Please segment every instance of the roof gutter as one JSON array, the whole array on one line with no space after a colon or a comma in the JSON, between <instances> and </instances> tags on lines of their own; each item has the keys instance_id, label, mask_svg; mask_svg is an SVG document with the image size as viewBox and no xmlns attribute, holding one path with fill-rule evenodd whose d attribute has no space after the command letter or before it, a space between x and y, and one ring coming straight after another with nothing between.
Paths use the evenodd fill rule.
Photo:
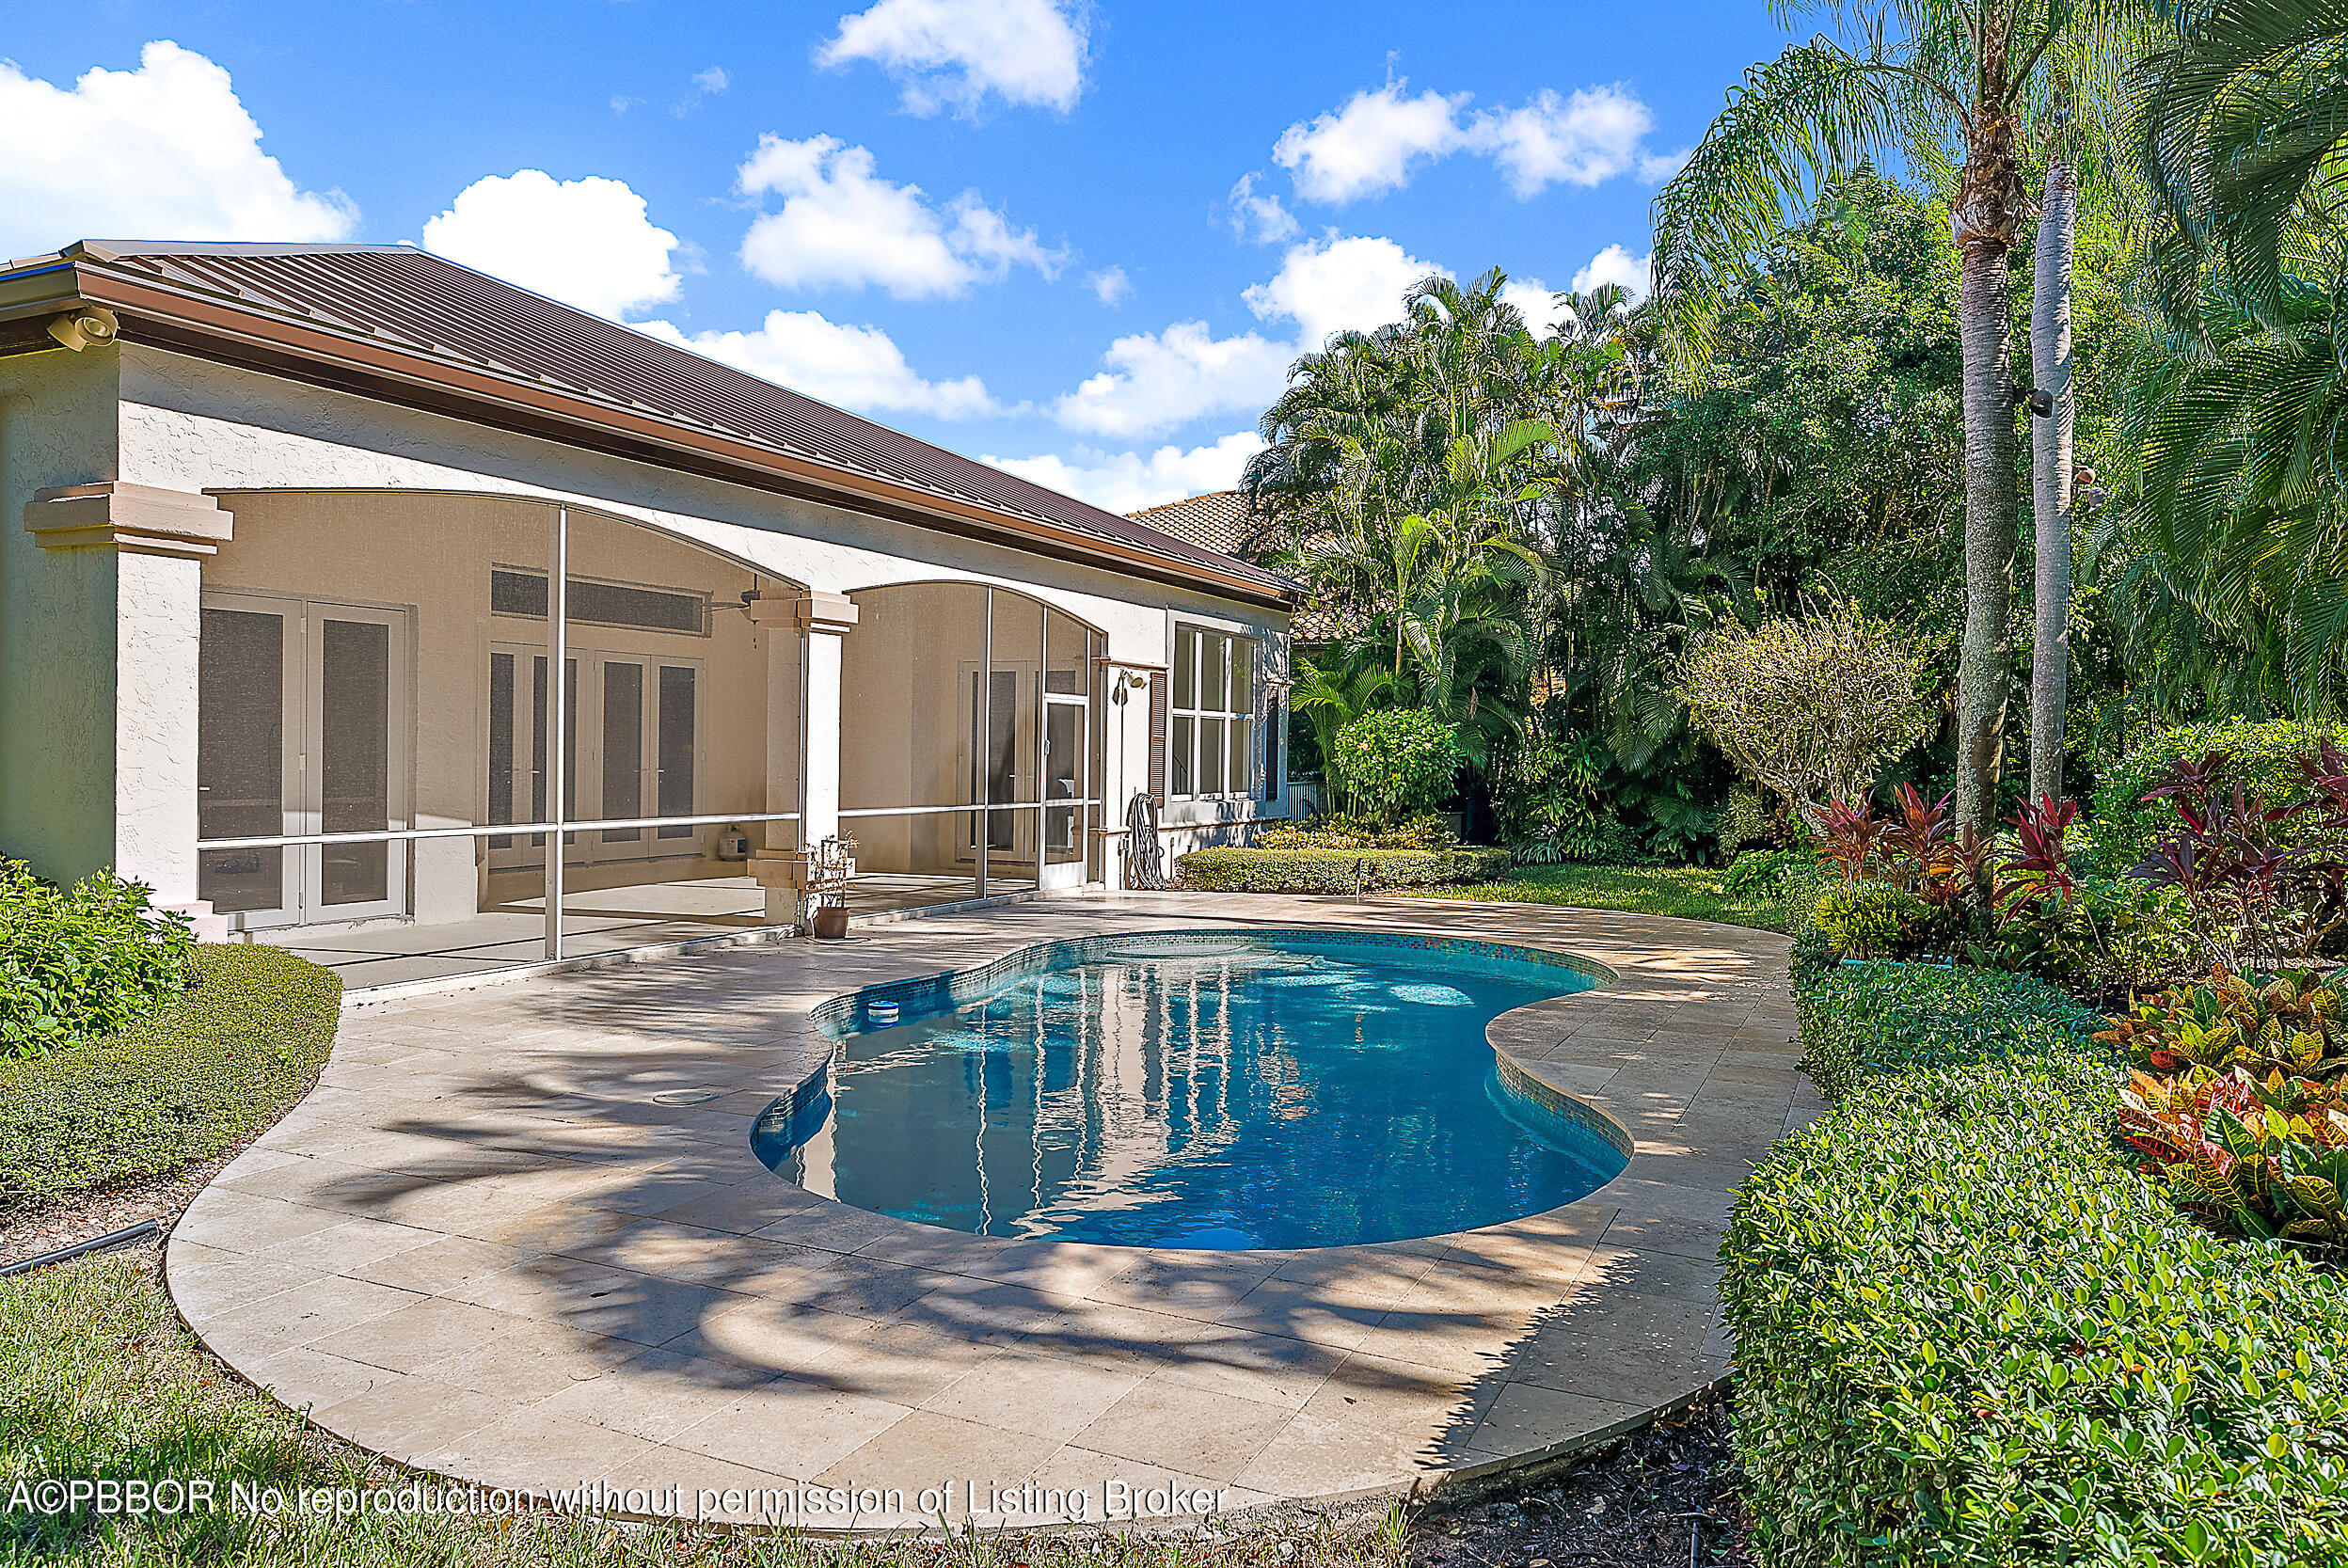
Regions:
<instances>
[{"instance_id":1,"label":"roof gutter","mask_svg":"<svg viewBox=\"0 0 2348 1568\"><path fill-rule=\"evenodd\" d=\"M221 300L73 261L0 278L0 356L58 346L47 327L57 317L92 304L113 311L126 341L793 498L840 507L959 536L1285 610L1293 608L1293 594L1245 577L1103 540L1044 519L1001 512L785 453L651 414L348 334L237 307Z\"/></svg>"}]
</instances>

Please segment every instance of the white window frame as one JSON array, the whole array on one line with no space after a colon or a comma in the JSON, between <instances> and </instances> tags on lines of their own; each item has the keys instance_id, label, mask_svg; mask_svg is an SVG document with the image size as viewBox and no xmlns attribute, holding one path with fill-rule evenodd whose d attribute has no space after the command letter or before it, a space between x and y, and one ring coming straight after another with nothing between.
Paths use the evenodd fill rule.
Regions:
<instances>
[{"instance_id":1,"label":"white window frame","mask_svg":"<svg viewBox=\"0 0 2348 1568\"><path fill-rule=\"evenodd\" d=\"M1174 626L1170 659L1166 740L1167 799L1189 800L1245 800L1256 799L1255 771L1260 754L1256 709L1264 683L1260 640L1247 632L1194 622L1179 622ZM1209 791L1196 787L1204 777L1200 768L1207 722L1220 721L1224 726L1223 789ZM1206 645L1211 638L1226 642L1225 687L1217 705L1203 705ZM1245 657L1249 675L1247 706L1230 706L1230 673L1237 657ZM1174 748L1188 720L1189 754L1186 759L1190 790L1174 789L1179 766ZM1240 778L1234 779L1230 766L1233 734L1245 736L1245 752ZM1182 659L1187 641L1192 706L1179 701L1183 683Z\"/></svg>"}]
</instances>

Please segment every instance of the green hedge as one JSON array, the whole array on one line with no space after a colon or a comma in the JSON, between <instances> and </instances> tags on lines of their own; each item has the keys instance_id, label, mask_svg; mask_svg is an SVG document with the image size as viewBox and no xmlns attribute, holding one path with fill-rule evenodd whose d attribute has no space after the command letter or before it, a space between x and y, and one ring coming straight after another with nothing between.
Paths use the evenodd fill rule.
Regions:
<instances>
[{"instance_id":1,"label":"green hedge","mask_svg":"<svg viewBox=\"0 0 2348 1568\"><path fill-rule=\"evenodd\" d=\"M1270 893L1352 894L1357 887L1373 890L1493 880L1508 873L1511 863L1507 850L1494 847L1467 847L1439 850L1365 850L1263 849L1222 846L1191 852L1178 859L1175 868L1182 887L1195 891Z\"/></svg>"},{"instance_id":2,"label":"green hedge","mask_svg":"<svg viewBox=\"0 0 2348 1568\"><path fill-rule=\"evenodd\" d=\"M1737 1442L1761 1560L1775 1568L1817 1564L2215 1563L2236 1568L2348 1562L2348 1298L2339 1283L2277 1246L2227 1243L2183 1218L2112 1143L2118 1071L2078 1031L2087 1020L2047 987L2016 977L1876 965L1837 969L1801 998L1811 1053L1841 1064L1849 1093L1832 1112L1782 1143L1741 1189L1724 1242L1722 1296L1737 1340Z\"/></svg>"},{"instance_id":3,"label":"green hedge","mask_svg":"<svg viewBox=\"0 0 2348 1568\"><path fill-rule=\"evenodd\" d=\"M1867 1079L1908 1069L2011 1059L2100 1061L2108 1054L2091 1037L2107 1026L2105 1019L2042 980L2004 972L1897 963L1845 962L1797 988L1796 1007L1805 1052L1800 1065L1824 1095L1838 1099Z\"/></svg>"},{"instance_id":4,"label":"green hedge","mask_svg":"<svg viewBox=\"0 0 2348 1568\"><path fill-rule=\"evenodd\" d=\"M0 1061L0 1214L118 1180L167 1173L188 1162L210 1157L265 1128L309 1089L330 1051L339 1016L341 978L281 949L255 944L196 948L193 985L150 1020L119 1034L24 1059Z\"/></svg>"},{"instance_id":5,"label":"green hedge","mask_svg":"<svg viewBox=\"0 0 2348 1568\"><path fill-rule=\"evenodd\" d=\"M2155 841L2172 832L2177 820L2173 806L2166 800L2145 803L2141 797L2163 783L2179 760L2197 760L2213 751L2226 752L2246 789L2277 804L2303 798L2308 791L2299 760L2314 755L2323 741L2348 748L2348 724L2229 720L2176 727L2161 732L2102 772L2088 820L2093 859L2107 871L2122 872L2138 863Z\"/></svg>"}]
</instances>

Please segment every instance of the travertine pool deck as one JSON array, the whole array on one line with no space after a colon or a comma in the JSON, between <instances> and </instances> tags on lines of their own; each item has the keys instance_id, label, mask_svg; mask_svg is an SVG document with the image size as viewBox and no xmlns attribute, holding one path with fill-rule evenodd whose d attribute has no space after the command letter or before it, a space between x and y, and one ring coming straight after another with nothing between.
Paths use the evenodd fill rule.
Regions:
<instances>
[{"instance_id":1,"label":"travertine pool deck","mask_svg":"<svg viewBox=\"0 0 2348 1568\"><path fill-rule=\"evenodd\" d=\"M327 1430L409 1465L468 1482L567 1493L600 1482L614 1512L754 1517L819 1529L1165 1517L1421 1490L1571 1452L1690 1397L1725 1370L1714 1259L1732 1190L1771 1142L1818 1106L1797 1069L1784 938L1713 924L1524 905L1163 895L1066 898L870 928L841 944L791 941L351 1007L318 1089L200 1194L170 1236L166 1263L173 1300L214 1353ZM963 1236L826 1201L766 1170L749 1149L753 1119L822 1064L831 1048L806 1016L829 996L884 981L970 967L1038 942L1116 931L1332 926L1507 940L1587 956L1615 972L1613 984L1503 1014L1489 1037L1526 1071L1610 1116L1634 1141L1628 1168L1590 1197L1511 1224L1415 1242L1290 1252L1193 1253ZM718 1095L678 1106L653 1097L693 1088Z\"/></svg>"}]
</instances>

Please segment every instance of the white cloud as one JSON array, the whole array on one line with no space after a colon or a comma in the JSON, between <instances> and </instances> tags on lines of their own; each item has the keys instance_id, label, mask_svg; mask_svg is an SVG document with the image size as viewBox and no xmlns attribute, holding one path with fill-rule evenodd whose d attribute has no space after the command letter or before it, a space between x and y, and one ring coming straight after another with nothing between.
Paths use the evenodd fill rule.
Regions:
<instances>
[{"instance_id":1,"label":"white cloud","mask_svg":"<svg viewBox=\"0 0 2348 1568\"><path fill-rule=\"evenodd\" d=\"M822 135L793 142L769 134L738 172L744 194L783 196L783 209L755 218L741 245L740 259L751 272L771 283L793 288L879 286L898 298L959 297L977 281L1000 279L1016 264L1032 265L1047 278L1055 277L1066 261L1066 251L1045 248L1031 230L1017 230L970 191L939 209L914 185L895 183L878 176L870 150Z\"/></svg>"},{"instance_id":2,"label":"white cloud","mask_svg":"<svg viewBox=\"0 0 2348 1568\"><path fill-rule=\"evenodd\" d=\"M624 182L594 175L562 183L542 169L518 169L511 176L491 175L461 189L445 213L425 224L425 250L615 321L628 312L676 298L676 236L649 220L642 198Z\"/></svg>"},{"instance_id":3,"label":"white cloud","mask_svg":"<svg viewBox=\"0 0 2348 1568\"><path fill-rule=\"evenodd\" d=\"M1666 154L1642 155L1638 168L1641 180L1652 184L1659 184L1671 179L1687 164L1695 149L1690 145Z\"/></svg>"},{"instance_id":4,"label":"white cloud","mask_svg":"<svg viewBox=\"0 0 2348 1568\"><path fill-rule=\"evenodd\" d=\"M1412 98L1403 97L1404 82L1395 79L1380 89L1358 91L1339 109L1290 126L1273 148L1273 161L1292 170L1298 193L1309 200L1338 205L1396 189L1406 183L1417 163L1448 155L1464 144L1465 134L1457 118L1469 94L1443 95L1430 89Z\"/></svg>"},{"instance_id":5,"label":"white cloud","mask_svg":"<svg viewBox=\"0 0 2348 1568\"><path fill-rule=\"evenodd\" d=\"M1651 254L1633 257L1623 245L1609 245L1574 274L1571 284L1574 293L1587 293L1605 284L1618 284L1626 290L1634 303L1645 298L1650 290Z\"/></svg>"},{"instance_id":6,"label":"white cloud","mask_svg":"<svg viewBox=\"0 0 2348 1568\"><path fill-rule=\"evenodd\" d=\"M1262 440L1250 431L1229 434L1212 444L1188 450L1168 444L1150 452L1113 453L1079 447L1066 458L1053 453L1020 460L988 456L980 460L1045 486L1078 497L1108 511L1124 513L1205 492L1236 488L1247 459L1262 448Z\"/></svg>"},{"instance_id":7,"label":"white cloud","mask_svg":"<svg viewBox=\"0 0 2348 1568\"><path fill-rule=\"evenodd\" d=\"M1546 88L1523 107L1479 116L1467 139L1469 146L1491 156L1518 198L1528 198L1560 182L1592 187L1642 166L1642 141L1652 128L1652 116L1644 104L1620 86L1585 87L1564 99Z\"/></svg>"},{"instance_id":8,"label":"white cloud","mask_svg":"<svg viewBox=\"0 0 2348 1568\"><path fill-rule=\"evenodd\" d=\"M974 115L990 93L1014 104L1070 111L1082 94L1087 61L1088 23L1081 0L880 0L866 10L840 17L837 34L816 51L817 63L829 68L866 59L880 65L901 84L903 105L913 114L928 115L948 106Z\"/></svg>"},{"instance_id":9,"label":"white cloud","mask_svg":"<svg viewBox=\"0 0 2348 1568\"><path fill-rule=\"evenodd\" d=\"M1530 329L1538 336L1551 331L1562 313L1556 304L1556 293L1537 277L1513 278L1501 288L1501 297L1507 303L1515 307L1524 317Z\"/></svg>"},{"instance_id":10,"label":"white cloud","mask_svg":"<svg viewBox=\"0 0 2348 1568\"><path fill-rule=\"evenodd\" d=\"M1106 269L1087 275L1087 281L1103 306L1114 306L1130 296L1133 291L1131 280L1120 266L1112 265Z\"/></svg>"},{"instance_id":11,"label":"white cloud","mask_svg":"<svg viewBox=\"0 0 2348 1568\"><path fill-rule=\"evenodd\" d=\"M1216 340L1203 322L1177 323L1162 331L1118 338L1103 356L1107 368L1056 401L1053 412L1062 426L1090 434L1128 439L1175 428L1198 418L1238 410L1258 411L1277 397L1285 385L1293 349L1251 332L1233 338Z\"/></svg>"},{"instance_id":12,"label":"white cloud","mask_svg":"<svg viewBox=\"0 0 2348 1568\"><path fill-rule=\"evenodd\" d=\"M136 71L89 70L69 90L27 76L10 62L0 60L0 256L55 249L77 237L313 242L341 239L357 224L357 207L338 191L303 192L260 147L261 129L237 97L228 71L200 55L159 40L145 45Z\"/></svg>"},{"instance_id":13,"label":"white cloud","mask_svg":"<svg viewBox=\"0 0 2348 1568\"><path fill-rule=\"evenodd\" d=\"M706 332L689 336L665 320L641 324L639 330L797 391L861 413L914 412L950 420L1007 412L991 396L976 374L944 382L927 381L911 368L897 345L880 328L833 323L818 313L774 310L754 332Z\"/></svg>"},{"instance_id":14,"label":"white cloud","mask_svg":"<svg viewBox=\"0 0 2348 1568\"><path fill-rule=\"evenodd\" d=\"M729 73L722 67L713 66L690 77L692 87L702 92L708 94L723 94L728 88L730 82Z\"/></svg>"},{"instance_id":15,"label":"white cloud","mask_svg":"<svg viewBox=\"0 0 2348 1568\"><path fill-rule=\"evenodd\" d=\"M1259 243L1276 243L1294 236L1300 226L1275 194L1256 194L1255 185L1260 176L1252 172L1241 177L1230 192L1230 222L1235 237Z\"/></svg>"},{"instance_id":16,"label":"white cloud","mask_svg":"<svg viewBox=\"0 0 2348 1568\"><path fill-rule=\"evenodd\" d=\"M1409 98L1397 79L1378 89L1361 89L1338 109L1291 125L1274 147L1273 160L1292 171L1297 192L1305 199L1337 206L1402 188L1423 164L1464 150L1491 158L1517 198L1526 199L1555 183L1595 185L1627 173L1657 183L1677 170L1690 153L1653 154L1643 145L1654 120L1646 105L1622 84L1585 87L1565 97L1545 88L1521 106L1467 113L1470 94L1443 95L1431 89ZM1234 188L1233 206L1238 210L1245 191Z\"/></svg>"},{"instance_id":17,"label":"white cloud","mask_svg":"<svg viewBox=\"0 0 2348 1568\"><path fill-rule=\"evenodd\" d=\"M1288 248L1278 272L1268 281L1247 287L1243 297L1259 319L1295 321L1300 351L1319 351L1332 334L1341 330L1369 331L1403 317L1403 294L1428 275L1452 276L1448 268L1416 259L1389 239L1358 236L1304 243Z\"/></svg>"},{"instance_id":18,"label":"white cloud","mask_svg":"<svg viewBox=\"0 0 2348 1568\"><path fill-rule=\"evenodd\" d=\"M680 243L676 235L649 222L645 200L622 181L592 176L560 183L539 169L521 169L509 177L486 176L461 191L448 209L426 223L421 233L425 249L610 319L676 297L681 281L671 259Z\"/></svg>"}]
</instances>

